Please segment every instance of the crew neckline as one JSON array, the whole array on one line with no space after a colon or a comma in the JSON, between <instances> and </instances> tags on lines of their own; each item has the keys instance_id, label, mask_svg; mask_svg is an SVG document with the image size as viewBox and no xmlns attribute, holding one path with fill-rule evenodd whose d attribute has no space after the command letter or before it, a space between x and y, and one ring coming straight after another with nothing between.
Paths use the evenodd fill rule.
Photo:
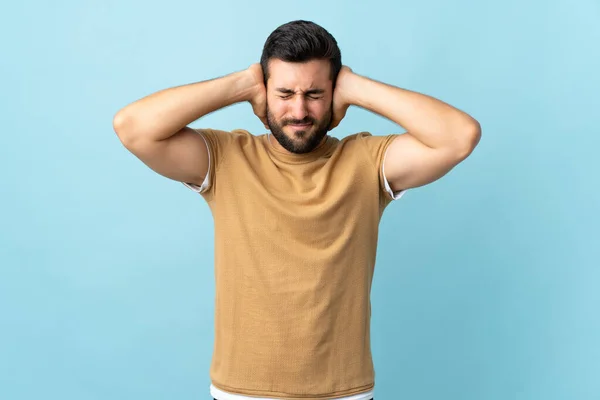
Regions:
<instances>
[{"instance_id":1,"label":"crew neckline","mask_svg":"<svg viewBox=\"0 0 600 400\"><path fill-rule=\"evenodd\" d=\"M300 154L291 153L285 152L275 147L271 142L269 137L272 133L268 132L263 138L264 143L270 154L277 159L291 164L300 164L314 161L327 152L333 143L334 138L328 134L325 140L315 149L308 153Z\"/></svg>"}]
</instances>

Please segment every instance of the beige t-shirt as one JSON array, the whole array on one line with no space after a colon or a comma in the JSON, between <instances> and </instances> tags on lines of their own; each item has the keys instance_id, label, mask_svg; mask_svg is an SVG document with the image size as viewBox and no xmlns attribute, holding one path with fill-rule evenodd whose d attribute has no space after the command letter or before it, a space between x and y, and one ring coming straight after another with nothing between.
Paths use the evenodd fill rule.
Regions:
<instances>
[{"instance_id":1,"label":"beige t-shirt","mask_svg":"<svg viewBox=\"0 0 600 400\"><path fill-rule=\"evenodd\" d=\"M255 136L244 130L225 131L198 129L209 148L209 172L203 185L184 184L202 195L207 202L214 218L215 236L215 338L210 373L212 384L223 391L239 395L308 400L339 398L369 391L374 387L374 372L370 344L370 293L375 263L379 221L386 206L394 199L400 198L405 191L392 194L384 175L383 162L387 147L397 135L376 136L363 132L340 139L328 136L326 142L310 153L300 155L284 153L268 142L268 135Z\"/></svg>"}]
</instances>

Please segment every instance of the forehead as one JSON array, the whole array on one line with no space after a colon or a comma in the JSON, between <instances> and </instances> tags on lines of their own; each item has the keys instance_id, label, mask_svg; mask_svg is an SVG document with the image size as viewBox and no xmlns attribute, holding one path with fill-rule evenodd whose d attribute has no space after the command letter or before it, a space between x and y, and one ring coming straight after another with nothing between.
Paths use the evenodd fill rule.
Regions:
<instances>
[{"instance_id":1,"label":"forehead","mask_svg":"<svg viewBox=\"0 0 600 400\"><path fill-rule=\"evenodd\" d=\"M282 87L292 89L296 89L319 88L326 89L331 82L330 75L330 62L326 60L313 60L301 63L297 62L286 62L279 59L273 59L269 61L269 79L268 84L274 87Z\"/></svg>"}]
</instances>

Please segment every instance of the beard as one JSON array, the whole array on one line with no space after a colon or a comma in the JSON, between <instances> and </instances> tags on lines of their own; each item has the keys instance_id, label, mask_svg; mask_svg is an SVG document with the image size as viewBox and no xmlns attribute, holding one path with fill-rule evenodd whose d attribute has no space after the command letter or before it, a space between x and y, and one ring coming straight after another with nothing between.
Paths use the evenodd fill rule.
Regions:
<instances>
[{"instance_id":1,"label":"beard","mask_svg":"<svg viewBox=\"0 0 600 400\"><path fill-rule=\"evenodd\" d=\"M297 154L309 153L316 148L327 134L328 130L333 115L332 106L322 119L318 121L312 118L308 117L302 120L287 119L280 122L276 121L267 105L267 121L271 132L280 144L288 151ZM310 123L305 129L295 130L289 135L282 130L286 125L295 124L303 124Z\"/></svg>"}]
</instances>

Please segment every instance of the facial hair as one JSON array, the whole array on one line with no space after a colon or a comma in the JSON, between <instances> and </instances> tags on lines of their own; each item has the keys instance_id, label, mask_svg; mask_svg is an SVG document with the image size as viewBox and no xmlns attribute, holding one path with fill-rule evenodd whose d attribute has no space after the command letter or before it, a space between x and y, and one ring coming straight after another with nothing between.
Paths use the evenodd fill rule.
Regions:
<instances>
[{"instance_id":1,"label":"facial hair","mask_svg":"<svg viewBox=\"0 0 600 400\"><path fill-rule=\"evenodd\" d=\"M267 120L270 130L273 135L281 145L283 147L290 152L297 154L309 153L316 148L327 134L328 130L333 115L332 106L326 114L319 122L309 116L302 120L286 119L278 123L267 105ZM294 138L289 137L283 130L284 126L294 124L312 123L306 130L295 130L293 134Z\"/></svg>"}]
</instances>

